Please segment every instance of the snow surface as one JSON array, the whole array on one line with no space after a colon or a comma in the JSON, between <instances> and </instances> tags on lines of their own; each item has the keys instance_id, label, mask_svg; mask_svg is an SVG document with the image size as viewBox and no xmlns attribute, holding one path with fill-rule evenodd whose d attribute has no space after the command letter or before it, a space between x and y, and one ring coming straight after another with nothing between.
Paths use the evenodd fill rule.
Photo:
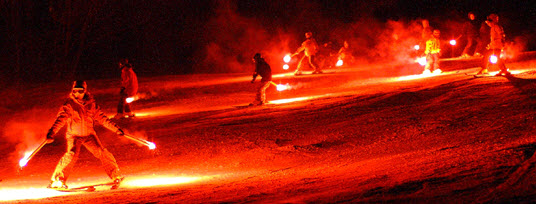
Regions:
<instances>
[{"instance_id":1,"label":"snow surface","mask_svg":"<svg viewBox=\"0 0 536 204\"><path fill-rule=\"evenodd\" d=\"M327 74L295 76L288 74L274 75L274 83L291 85L291 90L279 92L271 85L266 98L272 103L258 107L245 107L254 97L255 84L250 84L251 76L246 74L220 75L189 75L140 78L140 99L132 104L137 118L114 120L128 133L155 143L157 147L154 151L113 134L99 125L97 132L102 142L114 155L126 179L118 190L98 188L96 192L82 193L61 193L45 188L57 162L64 152L64 130L57 134L55 143L44 146L22 171L18 167L18 160L42 142L69 90L71 83L19 84L1 90L2 100L0 119L3 128L0 146L0 184L0 202L17 203L219 203L223 202L254 203L309 203L401 202L422 203L536 202L534 154L536 147L535 122L536 72L534 60L506 64L517 74L512 77L475 78L464 73L477 73L477 68L467 68L449 71L437 76L403 76L386 70L359 67L345 70L327 70ZM72 187L109 181L97 159L84 149L67 184ZM118 98L119 83L116 79L87 81L90 91L107 114L113 117Z\"/></svg>"}]
</instances>

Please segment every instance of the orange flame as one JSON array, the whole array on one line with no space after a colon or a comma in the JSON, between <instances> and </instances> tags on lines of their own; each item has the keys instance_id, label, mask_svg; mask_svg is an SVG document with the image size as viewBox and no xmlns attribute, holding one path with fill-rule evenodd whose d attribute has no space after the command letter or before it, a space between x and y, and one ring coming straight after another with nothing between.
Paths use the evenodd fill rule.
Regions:
<instances>
[{"instance_id":1,"label":"orange flame","mask_svg":"<svg viewBox=\"0 0 536 204\"><path fill-rule=\"evenodd\" d=\"M343 65L343 60L341 59L339 59L336 64L337 67L338 65L338 67Z\"/></svg>"},{"instance_id":2,"label":"orange flame","mask_svg":"<svg viewBox=\"0 0 536 204\"><path fill-rule=\"evenodd\" d=\"M495 55L491 55L489 59L489 60L492 64L496 64L498 60L497 56Z\"/></svg>"},{"instance_id":3,"label":"orange flame","mask_svg":"<svg viewBox=\"0 0 536 204\"><path fill-rule=\"evenodd\" d=\"M29 160L29 158L31 154L31 152L26 152L24 157L19 161L19 165L21 168L27 165L27 164Z\"/></svg>"},{"instance_id":4,"label":"orange flame","mask_svg":"<svg viewBox=\"0 0 536 204\"><path fill-rule=\"evenodd\" d=\"M421 66L425 66L427 63L426 57L418 57L415 61L421 65Z\"/></svg>"},{"instance_id":5,"label":"orange flame","mask_svg":"<svg viewBox=\"0 0 536 204\"><path fill-rule=\"evenodd\" d=\"M291 59L291 58L290 54L286 54L288 55L285 55L283 59L285 63L289 63Z\"/></svg>"}]
</instances>

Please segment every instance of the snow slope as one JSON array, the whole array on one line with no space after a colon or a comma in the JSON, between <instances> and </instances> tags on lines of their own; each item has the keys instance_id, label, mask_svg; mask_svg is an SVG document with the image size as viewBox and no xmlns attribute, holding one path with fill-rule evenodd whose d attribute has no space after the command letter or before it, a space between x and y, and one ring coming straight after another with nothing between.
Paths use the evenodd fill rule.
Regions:
<instances>
[{"instance_id":1,"label":"snow slope","mask_svg":"<svg viewBox=\"0 0 536 204\"><path fill-rule=\"evenodd\" d=\"M0 119L4 128L1 136L0 153L7 156L0 158L0 202L27 203L192 203L249 202L270 203L401 202L434 203L501 202L532 202L536 201L534 155L536 148L535 122L536 70L532 60L507 64L516 74L512 77L475 78L464 74L478 72L476 68L452 70L438 76L423 76L398 77L362 67L345 70L331 70L328 74L296 76L285 74L274 76L274 82L292 86L290 90L279 92L272 85L267 92L271 104L260 107L242 107L253 100L254 88L248 75L192 75L140 78L141 99L132 105L139 117L115 121L129 133L156 143L157 149L153 151L122 138L101 127L97 131L102 142L114 155L126 178L124 184L117 190L98 189L90 193L59 193L45 188L58 160L64 152L63 131L58 134L54 143L46 146L20 171L17 164L25 151L30 151L42 141L69 89L70 83L47 83L3 90L3 99ZM98 161L84 149L67 184L72 187L108 181ZM88 81L89 88L105 112L112 117L117 102L118 84L116 80Z\"/></svg>"}]
</instances>

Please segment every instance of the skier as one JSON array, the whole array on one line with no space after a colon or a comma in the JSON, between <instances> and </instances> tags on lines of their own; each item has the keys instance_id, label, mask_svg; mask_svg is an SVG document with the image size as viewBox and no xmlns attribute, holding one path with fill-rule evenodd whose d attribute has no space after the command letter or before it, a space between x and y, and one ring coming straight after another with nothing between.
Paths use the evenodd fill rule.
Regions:
<instances>
[{"instance_id":1,"label":"skier","mask_svg":"<svg viewBox=\"0 0 536 204\"><path fill-rule=\"evenodd\" d=\"M482 21L479 31L479 36L477 45L475 51L475 55L473 55L477 57L481 57L483 56L482 54L486 52L486 47L490 42L490 29L491 21L488 16L488 18L483 22Z\"/></svg>"},{"instance_id":2,"label":"skier","mask_svg":"<svg viewBox=\"0 0 536 204\"><path fill-rule=\"evenodd\" d=\"M114 183L113 188L117 188L123 179L119 171L118 166L114 157L101 143L96 134L94 127L97 122L122 137L125 133L114 123L107 118L96 103L92 96L87 90L87 85L85 81L75 81L68 99L60 109L55 122L49 130L46 137L48 144L54 141L54 135L65 125L67 125L67 131L65 136L67 145L67 151L59 161L52 176L51 181L47 188L60 189L67 189L66 181L70 173L76 162L82 145L96 157L101 160L104 170Z\"/></svg>"},{"instance_id":3,"label":"skier","mask_svg":"<svg viewBox=\"0 0 536 204\"><path fill-rule=\"evenodd\" d=\"M130 97L134 97L137 93L138 89L138 82L136 74L133 70L131 65L128 61L128 59L123 59L119 61L119 67L121 70L121 81L120 98L119 103L117 109L117 114L113 118L132 117L136 116L132 112L130 104L125 100Z\"/></svg>"},{"instance_id":4,"label":"skier","mask_svg":"<svg viewBox=\"0 0 536 204\"><path fill-rule=\"evenodd\" d=\"M468 16L469 20L464 23L463 26L463 35L466 37L467 43L462 53L461 58L467 58L471 57L473 52L472 50L474 46L478 37L479 33L478 28L478 24L476 20L475 19L475 14L469 11Z\"/></svg>"},{"instance_id":5,"label":"skier","mask_svg":"<svg viewBox=\"0 0 536 204\"><path fill-rule=\"evenodd\" d=\"M426 48L425 52L427 63L424 70L423 74L432 73L441 73L441 71L439 67L439 59L441 51L439 38L440 36L440 31L436 29L437 30L434 30L432 35L426 42Z\"/></svg>"},{"instance_id":6,"label":"skier","mask_svg":"<svg viewBox=\"0 0 536 204\"><path fill-rule=\"evenodd\" d=\"M493 55L497 57L497 61L496 63L501 71L495 76L507 75L511 75L506 67L504 62L500 57L503 47L504 49L505 37L503 27L499 25L499 16L495 14L490 14L489 19L491 20L490 27L490 40L489 49L484 56L482 60L481 66L481 70L476 74L482 74L487 72L487 66L491 56Z\"/></svg>"},{"instance_id":7,"label":"skier","mask_svg":"<svg viewBox=\"0 0 536 204\"><path fill-rule=\"evenodd\" d=\"M263 78L261 78L261 83L257 88L256 97L254 102L249 105L262 105L267 102L266 101L266 90L270 85L272 79L272 75L270 65L262 58L260 53L256 53L253 58L253 62L255 63L255 69L251 83L255 82L257 76L259 75Z\"/></svg>"},{"instance_id":8,"label":"skier","mask_svg":"<svg viewBox=\"0 0 536 204\"><path fill-rule=\"evenodd\" d=\"M349 45L350 44L346 41L344 41L343 45L338 52L338 60L343 60L343 61L345 65L352 64L354 58L353 58Z\"/></svg>"},{"instance_id":9,"label":"skier","mask_svg":"<svg viewBox=\"0 0 536 204\"><path fill-rule=\"evenodd\" d=\"M318 51L319 47L316 41L312 36L312 32L307 32L306 34L305 32L306 39L297 50L291 57L292 57L299 54L300 52L304 51L304 56L303 56L298 64L297 68L294 73L294 75L300 75L302 74L300 70L302 67L304 59L307 58L308 60L309 65L314 69L313 74L319 73L323 73L320 68L316 62L316 58L315 56Z\"/></svg>"}]
</instances>

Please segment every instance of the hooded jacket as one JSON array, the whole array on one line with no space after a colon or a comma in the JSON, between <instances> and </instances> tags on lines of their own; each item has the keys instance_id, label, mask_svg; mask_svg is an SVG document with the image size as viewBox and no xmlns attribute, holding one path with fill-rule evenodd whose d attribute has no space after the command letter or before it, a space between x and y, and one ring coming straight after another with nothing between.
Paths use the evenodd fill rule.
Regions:
<instances>
[{"instance_id":1,"label":"hooded jacket","mask_svg":"<svg viewBox=\"0 0 536 204\"><path fill-rule=\"evenodd\" d=\"M67 125L67 129L66 136L83 136L96 135L94 128L95 124L98 122L111 131L116 132L119 128L116 124L109 120L100 109L93 98L90 93L86 91L82 104L71 95L59 111L57 117L53 125L48 132L55 134L65 125Z\"/></svg>"},{"instance_id":2,"label":"hooded jacket","mask_svg":"<svg viewBox=\"0 0 536 204\"><path fill-rule=\"evenodd\" d=\"M271 81L272 79L271 67L270 66L263 58L260 58L256 61L255 66L255 71L253 75L253 79L254 81L259 74L262 77L261 82Z\"/></svg>"}]
</instances>

